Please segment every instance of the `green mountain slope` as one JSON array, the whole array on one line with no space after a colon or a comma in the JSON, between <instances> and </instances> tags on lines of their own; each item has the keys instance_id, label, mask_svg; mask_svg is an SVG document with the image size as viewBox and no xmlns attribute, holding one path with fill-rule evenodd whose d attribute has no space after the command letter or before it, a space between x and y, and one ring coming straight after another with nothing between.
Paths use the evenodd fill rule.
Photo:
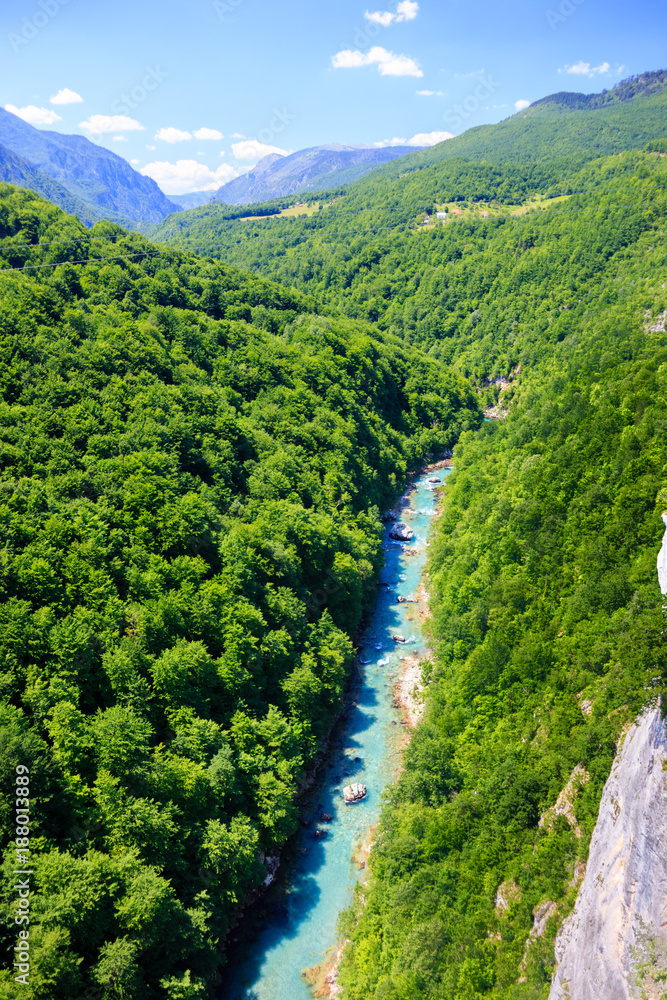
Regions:
<instances>
[{"instance_id":1,"label":"green mountain slope","mask_svg":"<svg viewBox=\"0 0 667 1000\"><path fill-rule=\"evenodd\" d=\"M113 990L136 999L212 996L226 931L237 905L267 877L261 859L275 851L296 827L296 790L338 708L353 658L352 637L374 589L382 553L378 509L392 501L409 468L481 422L476 402L466 382L414 348L348 320L318 317L307 299L209 260L158 252L140 237L103 222L90 229L29 193L2 184L0 191L0 532L0 776L3 861L0 996L59 1000ZM31 799L31 986L14 984L16 831L14 802L18 766L29 768Z\"/></svg>"},{"instance_id":2,"label":"green mountain slope","mask_svg":"<svg viewBox=\"0 0 667 1000\"><path fill-rule=\"evenodd\" d=\"M568 159L571 166L596 157L642 146L657 135L664 135L667 118L667 71L661 70L631 78L603 94L587 95L564 93L547 96L500 123L472 128L457 137L379 169L374 176L393 177L453 158L520 164L525 168L551 161Z\"/></svg>"},{"instance_id":3,"label":"green mountain slope","mask_svg":"<svg viewBox=\"0 0 667 1000\"><path fill-rule=\"evenodd\" d=\"M479 225L470 228L461 267L448 269L430 294L447 296L443 306L465 301L470 312L441 342L435 333L433 351L483 367L488 353L515 368L498 406L501 417L457 445L430 562L433 656L428 671L427 714L406 755L404 774L390 796L371 860L372 877L341 926L349 939L340 978L349 1000L437 998L441 1000L547 1000L553 968L555 932L573 905L604 785L621 731L667 682L663 613L654 563L664 528L659 513L666 507L667 427L667 258L663 236L667 219L667 162L662 154L630 153L586 167L590 192L576 210L500 224L486 241ZM624 172L624 188L637 187L626 208L604 210ZM559 816L552 809L563 792L569 807Z\"/></svg>"}]
</instances>

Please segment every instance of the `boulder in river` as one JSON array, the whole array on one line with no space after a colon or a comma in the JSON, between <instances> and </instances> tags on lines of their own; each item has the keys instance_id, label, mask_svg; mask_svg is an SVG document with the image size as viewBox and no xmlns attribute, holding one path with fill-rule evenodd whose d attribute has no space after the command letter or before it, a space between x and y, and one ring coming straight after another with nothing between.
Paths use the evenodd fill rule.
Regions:
<instances>
[{"instance_id":1,"label":"boulder in river","mask_svg":"<svg viewBox=\"0 0 667 1000\"><path fill-rule=\"evenodd\" d=\"M367 796L367 790L366 786L360 783L354 783L347 786L342 790L346 804L352 804L360 801Z\"/></svg>"},{"instance_id":2,"label":"boulder in river","mask_svg":"<svg viewBox=\"0 0 667 1000\"><path fill-rule=\"evenodd\" d=\"M440 484L441 482L441 480L437 478L430 478L428 481L429 483L434 484Z\"/></svg>"},{"instance_id":3,"label":"boulder in river","mask_svg":"<svg viewBox=\"0 0 667 1000\"><path fill-rule=\"evenodd\" d=\"M389 533L390 538L398 541L409 542L414 538L414 532L405 524L401 522L397 522L392 528Z\"/></svg>"},{"instance_id":4,"label":"boulder in river","mask_svg":"<svg viewBox=\"0 0 667 1000\"><path fill-rule=\"evenodd\" d=\"M399 643L404 643L406 642L406 638L401 635L397 634L392 636L393 641Z\"/></svg>"},{"instance_id":5,"label":"boulder in river","mask_svg":"<svg viewBox=\"0 0 667 1000\"><path fill-rule=\"evenodd\" d=\"M325 812L322 812L320 818L321 822L325 822L327 823L332 822L333 818L333 816L332 815Z\"/></svg>"}]
</instances>

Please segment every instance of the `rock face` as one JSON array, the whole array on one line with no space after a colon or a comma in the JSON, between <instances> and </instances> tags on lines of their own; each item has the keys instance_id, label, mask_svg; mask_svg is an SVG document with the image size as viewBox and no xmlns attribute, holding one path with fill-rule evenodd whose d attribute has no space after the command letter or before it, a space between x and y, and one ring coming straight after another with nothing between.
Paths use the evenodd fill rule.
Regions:
<instances>
[{"instance_id":1,"label":"rock face","mask_svg":"<svg viewBox=\"0 0 667 1000\"><path fill-rule=\"evenodd\" d=\"M663 539L662 547L658 556L657 564L660 587L663 595L667 595L667 530ZM667 527L667 512L662 515L663 520Z\"/></svg>"},{"instance_id":2,"label":"rock face","mask_svg":"<svg viewBox=\"0 0 667 1000\"><path fill-rule=\"evenodd\" d=\"M589 780L589 775L582 765L577 765L572 773L565 788L561 791L555 804L542 815L538 825L547 829L551 828L555 819L559 816L565 816L576 837L580 838L582 834L576 818L574 803L577 793Z\"/></svg>"},{"instance_id":3,"label":"rock face","mask_svg":"<svg viewBox=\"0 0 667 1000\"><path fill-rule=\"evenodd\" d=\"M349 804L355 803L360 801L366 796L367 792L366 786L360 783L355 783L345 787L343 791L345 802Z\"/></svg>"},{"instance_id":4,"label":"rock face","mask_svg":"<svg viewBox=\"0 0 667 1000\"><path fill-rule=\"evenodd\" d=\"M180 208L166 197L154 180L139 173L123 158L80 135L68 135L35 127L0 107L0 171L5 179L13 175L13 183L34 187L37 180L38 190L68 211L77 210L83 204L82 218L87 222L105 218L125 224L129 222L158 222ZM20 158L9 167L2 163L7 150Z\"/></svg>"},{"instance_id":5,"label":"rock face","mask_svg":"<svg viewBox=\"0 0 667 1000\"><path fill-rule=\"evenodd\" d=\"M407 525L399 522L393 526L389 533L390 538L400 541L409 542L414 538L414 533Z\"/></svg>"},{"instance_id":6,"label":"rock face","mask_svg":"<svg viewBox=\"0 0 667 1000\"><path fill-rule=\"evenodd\" d=\"M651 976L667 968L667 850L667 785L663 765L667 759L667 737L659 708L646 711L627 733L604 789L598 819L592 838L586 874L573 911L560 930L556 943L557 968L548 1000L627 1000L640 995L653 999L663 995Z\"/></svg>"}]
</instances>

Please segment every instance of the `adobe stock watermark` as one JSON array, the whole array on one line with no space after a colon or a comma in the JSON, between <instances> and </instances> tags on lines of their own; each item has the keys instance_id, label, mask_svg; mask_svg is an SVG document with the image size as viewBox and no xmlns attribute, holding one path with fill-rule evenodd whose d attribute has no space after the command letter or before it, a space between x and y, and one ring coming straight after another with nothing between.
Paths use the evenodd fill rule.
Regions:
<instances>
[{"instance_id":1,"label":"adobe stock watermark","mask_svg":"<svg viewBox=\"0 0 667 1000\"><path fill-rule=\"evenodd\" d=\"M30 914L31 876L35 873L31 867L30 828L30 787L29 768L25 765L18 765L16 769L15 790L15 857L13 874L16 881L13 888L17 898L17 905L14 922L17 927L17 942L14 950L16 958L13 964L15 981L24 986L30 986Z\"/></svg>"},{"instance_id":2,"label":"adobe stock watermark","mask_svg":"<svg viewBox=\"0 0 667 1000\"><path fill-rule=\"evenodd\" d=\"M63 6L67 5L71 0L39 0L38 9L29 17L23 17L20 31L8 33L7 39L14 52L18 53L20 49L34 39L57 15Z\"/></svg>"},{"instance_id":3,"label":"adobe stock watermark","mask_svg":"<svg viewBox=\"0 0 667 1000\"><path fill-rule=\"evenodd\" d=\"M227 15L235 13L243 4L246 0L214 0L212 5L214 10L217 14L220 21L224 21Z\"/></svg>"},{"instance_id":4,"label":"adobe stock watermark","mask_svg":"<svg viewBox=\"0 0 667 1000\"><path fill-rule=\"evenodd\" d=\"M341 49L351 49L355 48L361 50L371 45L383 30L381 24L369 20L362 28L357 26L353 37L352 44L342 42Z\"/></svg>"},{"instance_id":5,"label":"adobe stock watermark","mask_svg":"<svg viewBox=\"0 0 667 1000\"><path fill-rule=\"evenodd\" d=\"M443 116L445 123L449 125L454 129L463 125L481 107L483 102L487 100L502 86L489 75L484 74L472 93L467 96L461 103L454 104Z\"/></svg>"},{"instance_id":6,"label":"adobe stock watermark","mask_svg":"<svg viewBox=\"0 0 667 1000\"><path fill-rule=\"evenodd\" d=\"M576 12L577 8L583 4L586 0L562 0L557 10L549 9L544 12L552 31L556 30L559 25L564 22Z\"/></svg>"},{"instance_id":7,"label":"adobe stock watermark","mask_svg":"<svg viewBox=\"0 0 667 1000\"><path fill-rule=\"evenodd\" d=\"M297 120L298 116L288 112L286 108L279 110L274 107L272 116L267 126L258 132L257 139L260 143L270 144L295 121Z\"/></svg>"},{"instance_id":8,"label":"adobe stock watermark","mask_svg":"<svg viewBox=\"0 0 667 1000\"><path fill-rule=\"evenodd\" d=\"M141 82L134 86L130 91L122 93L111 105L111 110L117 115L127 115L145 101L150 94L154 93L162 83L168 77L168 73L157 66L153 68L147 66Z\"/></svg>"}]
</instances>

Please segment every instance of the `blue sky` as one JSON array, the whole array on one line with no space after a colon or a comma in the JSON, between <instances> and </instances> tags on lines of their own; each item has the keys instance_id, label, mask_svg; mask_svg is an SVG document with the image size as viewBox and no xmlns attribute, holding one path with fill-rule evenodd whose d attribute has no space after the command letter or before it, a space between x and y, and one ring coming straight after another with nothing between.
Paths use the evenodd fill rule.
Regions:
<instances>
[{"instance_id":1,"label":"blue sky","mask_svg":"<svg viewBox=\"0 0 667 1000\"><path fill-rule=\"evenodd\" d=\"M158 4L130 0L11 0L0 8L0 104L39 126L86 135L130 160L136 168L152 175L169 194L214 188L252 166L266 151L290 151L332 142L355 144L426 143L513 115L517 107L558 90L599 91L632 74L667 66L665 0L551 0L491 2L393 0L389 3L252 0L163 0Z\"/></svg>"}]
</instances>

